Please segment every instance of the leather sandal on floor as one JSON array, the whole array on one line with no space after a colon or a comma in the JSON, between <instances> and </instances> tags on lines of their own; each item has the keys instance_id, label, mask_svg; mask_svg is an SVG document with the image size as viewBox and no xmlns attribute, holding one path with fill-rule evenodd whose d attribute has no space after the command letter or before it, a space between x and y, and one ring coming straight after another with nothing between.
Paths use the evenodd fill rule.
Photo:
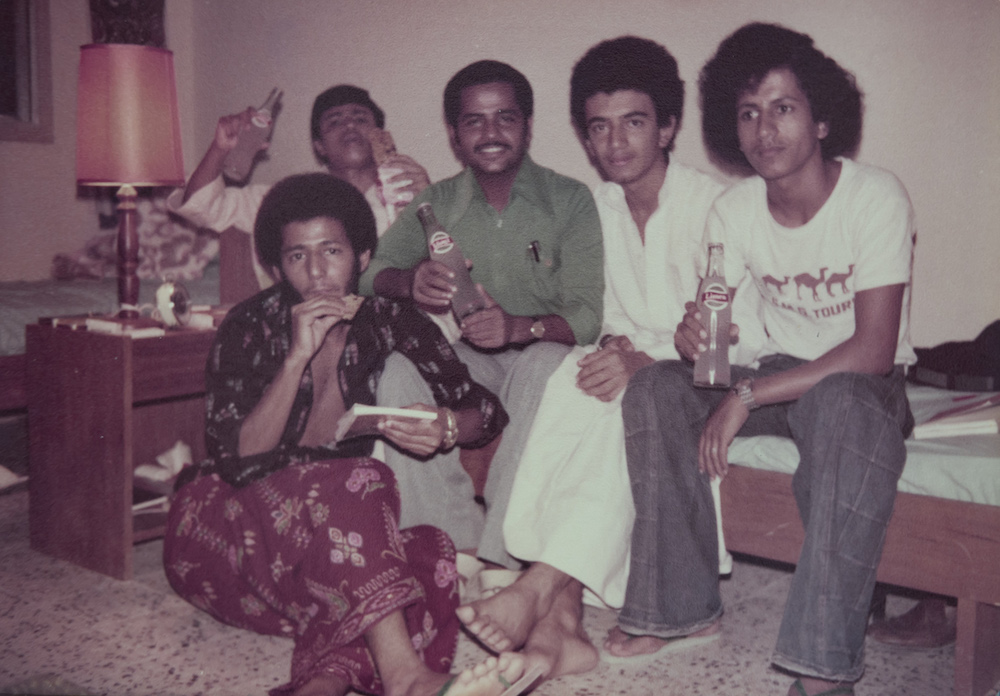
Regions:
<instances>
[{"instance_id":1,"label":"leather sandal on floor","mask_svg":"<svg viewBox=\"0 0 1000 696\"><path fill-rule=\"evenodd\" d=\"M854 690L852 685L842 685L811 695L812 696L854 696ZM796 679L792 686L800 696L810 696L804 687L800 679Z\"/></svg>"}]
</instances>

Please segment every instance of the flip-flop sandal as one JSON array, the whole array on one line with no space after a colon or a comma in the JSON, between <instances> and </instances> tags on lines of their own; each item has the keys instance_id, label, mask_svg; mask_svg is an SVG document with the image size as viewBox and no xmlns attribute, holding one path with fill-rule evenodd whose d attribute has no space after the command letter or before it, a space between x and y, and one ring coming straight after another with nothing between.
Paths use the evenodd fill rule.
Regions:
<instances>
[{"instance_id":1,"label":"flip-flop sandal","mask_svg":"<svg viewBox=\"0 0 1000 696\"><path fill-rule=\"evenodd\" d=\"M527 672L519 679L508 687L500 696L518 696L530 687L542 675L542 667L536 666ZM506 685L506 680L501 677L501 679Z\"/></svg>"},{"instance_id":2,"label":"flip-flop sandal","mask_svg":"<svg viewBox=\"0 0 1000 696\"><path fill-rule=\"evenodd\" d=\"M721 631L711 634L697 637L687 636L674 638L654 652L631 656L618 656L611 653L602 647L601 652L601 660L611 664L626 664L637 665L646 664L655 660L664 655L691 649L714 642L721 637Z\"/></svg>"},{"instance_id":3,"label":"flip-flop sandal","mask_svg":"<svg viewBox=\"0 0 1000 696\"><path fill-rule=\"evenodd\" d=\"M500 696L518 696L535 682L541 674L541 667L535 667L512 684L505 678L501 675L498 675L498 680L505 689ZM455 675L442 686L437 695L438 696L446 696L456 678Z\"/></svg>"},{"instance_id":4,"label":"flip-flop sandal","mask_svg":"<svg viewBox=\"0 0 1000 696\"><path fill-rule=\"evenodd\" d=\"M811 695L814 696L854 696L854 691L853 686L846 685L843 685ZM800 679L796 679L792 686L796 689L799 696L810 696L804 687Z\"/></svg>"}]
</instances>

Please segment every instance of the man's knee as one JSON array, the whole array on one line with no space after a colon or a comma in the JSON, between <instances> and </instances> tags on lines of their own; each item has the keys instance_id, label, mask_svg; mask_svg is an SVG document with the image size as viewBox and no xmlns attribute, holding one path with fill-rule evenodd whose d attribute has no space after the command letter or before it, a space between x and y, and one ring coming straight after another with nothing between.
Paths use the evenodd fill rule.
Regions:
<instances>
[{"instance_id":1,"label":"man's knee","mask_svg":"<svg viewBox=\"0 0 1000 696\"><path fill-rule=\"evenodd\" d=\"M667 360L653 363L638 370L630 379L623 396L622 410L626 414L638 410L644 412L652 407L653 403L661 401L664 396L678 395L685 389L691 386L692 380L691 370L682 362Z\"/></svg>"},{"instance_id":2,"label":"man's knee","mask_svg":"<svg viewBox=\"0 0 1000 696\"><path fill-rule=\"evenodd\" d=\"M551 342L539 342L527 346L516 360L515 369L521 374L536 375L547 379L558 367L566 356L572 350L572 346Z\"/></svg>"},{"instance_id":3,"label":"man's knee","mask_svg":"<svg viewBox=\"0 0 1000 696\"><path fill-rule=\"evenodd\" d=\"M397 353L392 353L387 358L382 372L379 376L376 391L376 400L379 405L386 406L406 406L419 402L434 404L433 395L425 380L411 360Z\"/></svg>"},{"instance_id":4,"label":"man's knee","mask_svg":"<svg viewBox=\"0 0 1000 696\"><path fill-rule=\"evenodd\" d=\"M882 377L862 373L842 372L828 375L818 382L800 398L797 407L813 414L822 421L832 418L836 413L855 414L860 415L871 409L884 410L886 395Z\"/></svg>"}]
</instances>

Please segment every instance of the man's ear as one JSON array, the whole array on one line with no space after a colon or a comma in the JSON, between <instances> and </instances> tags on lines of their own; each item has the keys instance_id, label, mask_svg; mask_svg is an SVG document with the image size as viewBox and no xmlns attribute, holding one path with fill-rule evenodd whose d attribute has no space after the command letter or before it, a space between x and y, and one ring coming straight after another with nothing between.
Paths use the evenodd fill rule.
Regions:
<instances>
[{"instance_id":1,"label":"man's ear","mask_svg":"<svg viewBox=\"0 0 1000 696\"><path fill-rule=\"evenodd\" d=\"M829 134L829 122L825 121L821 121L817 123L817 138L821 140L826 138Z\"/></svg>"},{"instance_id":2,"label":"man's ear","mask_svg":"<svg viewBox=\"0 0 1000 696\"><path fill-rule=\"evenodd\" d=\"M658 144L661 149L668 147L677 134L678 128L677 116L671 115L667 124L658 128L659 135Z\"/></svg>"},{"instance_id":3,"label":"man's ear","mask_svg":"<svg viewBox=\"0 0 1000 696\"><path fill-rule=\"evenodd\" d=\"M370 263L372 255L372 250L366 250L359 255L357 261L359 275L366 270Z\"/></svg>"},{"instance_id":4,"label":"man's ear","mask_svg":"<svg viewBox=\"0 0 1000 696\"><path fill-rule=\"evenodd\" d=\"M527 150L530 146L531 141L532 137L533 127L533 117L526 119L525 134L525 149Z\"/></svg>"},{"instance_id":5,"label":"man's ear","mask_svg":"<svg viewBox=\"0 0 1000 696\"><path fill-rule=\"evenodd\" d=\"M456 128L447 123L446 127L449 143L454 155L464 166L465 164L461 152Z\"/></svg>"},{"instance_id":6,"label":"man's ear","mask_svg":"<svg viewBox=\"0 0 1000 696\"><path fill-rule=\"evenodd\" d=\"M326 153L322 141L318 140L313 140L312 143L315 156L319 159L321 163L326 164L328 161Z\"/></svg>"}]
</instances>

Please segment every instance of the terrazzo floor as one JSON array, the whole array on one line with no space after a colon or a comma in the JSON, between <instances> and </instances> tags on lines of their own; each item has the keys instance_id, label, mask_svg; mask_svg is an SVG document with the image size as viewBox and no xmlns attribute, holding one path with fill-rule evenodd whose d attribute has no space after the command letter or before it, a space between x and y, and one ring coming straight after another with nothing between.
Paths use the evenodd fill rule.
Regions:
<instances>
[{"instance_id":1,"label":"terrazzo floor","mask_svg":"<svg viewBox=\"0 0 1000 696\"><path fill-rule=\"evenodd\" d=\"M287 679L292 644L289 640L262 636L221 625L177 597L169 588L162 569L160 540L135 547L135 579L118 581L32 551L28 545L27 488L23 485L0 495L0 694L39 675L55 675L93 694L178 696L263 694ZM721 585L726 608L721 640L686 652L662 656L643 666L602 663L591 673L548 681L533 692L539 696L596 695L784 695L791 679L770 667L769 658L791 576L788 570L737 560L732 576ZM856 688L856 696L944 696L951 692L954 647L907 652L868 641L866 675ZM584 626L597 644L616 620L611 611L587 608ZM456 665L463 667L479 662L486 654L464 636L460 641ZM890 598L889 614L908 608L903 598Z\"/></svg>"}]
</instances>

